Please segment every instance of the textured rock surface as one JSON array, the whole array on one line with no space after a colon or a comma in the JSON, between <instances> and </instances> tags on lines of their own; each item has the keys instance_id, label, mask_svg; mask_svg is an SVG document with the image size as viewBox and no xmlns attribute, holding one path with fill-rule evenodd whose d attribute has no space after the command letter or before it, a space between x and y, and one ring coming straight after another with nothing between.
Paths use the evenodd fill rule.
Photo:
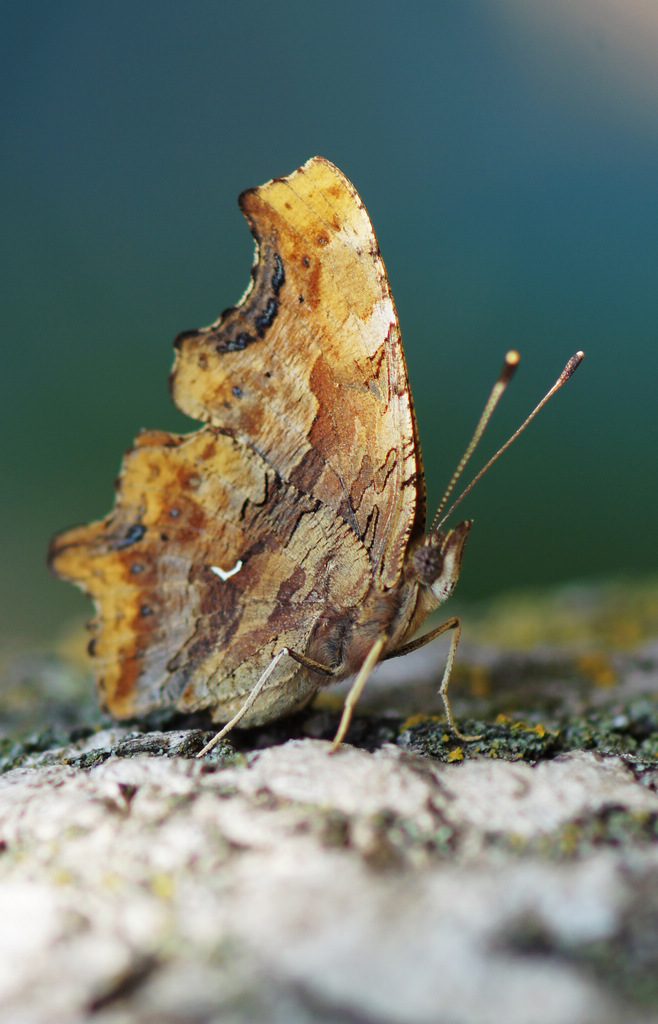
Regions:
<instances>
[{"instance_id":1,"label":"textured rock surface","mask_svg":"<svg viewBox=\"0 0 658 1024\"><path fill-rule=\"evenodd\" d=\"M85 770L61 763L14 769L0 779L0 1019L4 1021L264 1021L495 1022L549 1024L647 1020L657 998L658 772L592 753L572 753L534 767L493 760L443 764L387 746L374 754L347 746L331 758L325 742L307 739L264 750L224 767L164 756L112 757ZM609 828L612 814L641 828L631 846L620 843ZM78 748L116 744L120 736L107 732L78 744Z\"/></svg>"}]
</instances>

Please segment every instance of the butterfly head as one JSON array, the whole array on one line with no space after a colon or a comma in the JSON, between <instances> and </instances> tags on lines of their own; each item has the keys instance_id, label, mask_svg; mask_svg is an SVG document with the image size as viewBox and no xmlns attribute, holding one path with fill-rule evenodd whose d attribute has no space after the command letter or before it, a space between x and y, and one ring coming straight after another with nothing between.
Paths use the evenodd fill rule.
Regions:
<instances>
[{"instance_id":1,"label":"butterfly head","mask_svg":"<svg viewBox=\"0 0 658 1024\"><path fill-rule=\"evenodd\" d=\"M451 594L458 580L465 543L472 524L472 520L466 520L445 532L439 528L428 533L417 548L412 553L410 561L411 574L420 585L429 587L438 605L445 602Z\"/></svg>"}]
</instances>

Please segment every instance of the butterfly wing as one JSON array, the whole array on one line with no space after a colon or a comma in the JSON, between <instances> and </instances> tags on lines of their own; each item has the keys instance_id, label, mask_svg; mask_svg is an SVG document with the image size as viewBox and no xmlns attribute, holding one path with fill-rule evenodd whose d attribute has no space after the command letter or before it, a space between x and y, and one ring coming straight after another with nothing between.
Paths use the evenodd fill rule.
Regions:
<instances>
[{"instance_id":1,"label":"butterfly wing","mask_svg":"<svg viewBox=\"0 0 658 1024\"><path fill-rule=\"evenodd\" d=\"M396 314L375 236L364 206L350 182L328 161L316 157L293 174L242 194L241 204L258 244L251 286L240 303L208 328L179 335L171 386L179 409L209 425L183 438L157 431L144 432L125 456L113 512L101 522L71 530L54 540L51 567L92 595L98 609L91 645L106 706L118 717L128 717L156 707L175 706L183 712L208 707L219 722L236 712L275 653L285 645L304 653L316 621L327 608L357 608L374 583L383 590L398 583L409 535L424 525L424 488L415 426ZM284 662L244 724L272 719L306 700L317 686L298 665Z\"/></svg>"},{"instance_id":2,"label":"butterfly wing","mask_svg":"<svg viewBox=\"0 0 658 1024\"><path fill-rule=\"evenodd\" d=\"M252 284L238 306L225 311L211 327L182 334L176 341L177 357L172 376L172 393L177 407L190 416L229 429L264 456L283 478L337 512L369 550L373 574L385 589L397 582L411 531L424 528L425 499L423 475L397 315L372 225L359 195L345 176L327 160L317 156L289 176L243 193L239 201L258 246Z\"/></svg>"},{"instance_id":3,"label":"butterfly wing","mask_svg":"<svg viewBox=\"0 0 658 1024\"><path fill-rule=\"evenodd\" d=\"M56 572L81 586L96 601L97 615L91 647L105 704L118 717L130 717L158 707L174 706L185 712L211 707L217 720L226 721L238 710L263 670L283 645L304 649L312 625L330 600L349 604L363 596L370 580L368 554L345 522L334 513L281 479L258 454L228 434L208 427L183 437L156 431L144 432L124 458L114 511L104 520L68 531L53 541L51 563ZM275 718L307 699L316 688L296 663L287 660L245 724Z\"/></svg>"}]
</instances>

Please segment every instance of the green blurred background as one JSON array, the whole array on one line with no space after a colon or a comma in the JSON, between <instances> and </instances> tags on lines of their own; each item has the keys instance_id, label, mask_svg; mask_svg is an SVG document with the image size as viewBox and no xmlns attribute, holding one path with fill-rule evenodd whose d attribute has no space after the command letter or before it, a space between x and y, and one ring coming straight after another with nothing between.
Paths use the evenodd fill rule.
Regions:
<instances>
[{"instance_id":1,"label":"green blurred background","mask_svg":"<svg viewBox=\"0 0 658 1024\"><path fill-rule=\"evenodd\" d=\"M249 280L253 241L235 203L241 189L289 172L318 152L333 160L356 185L373 220L396 298L419 421L431 503L436 502L465 444L507 348L518 347L523 363L483 443L477 466L508 436L578 347L588 352L582 369L463 505L463 514L475 518L458 594L472 600L502 589L655 570L658 331L658 10L654 0L494 0L279 2L3 2L2 7L3 372L0 378L2 542L0 633L11 642L47 644L86 604L73 588L49 577L43 565L49 537L63 527L107 513L122 452L141 426L187 431L192 426L170 404L166 384L176 332L206 324L239 298Z\"/></svg>"}]
</instances>

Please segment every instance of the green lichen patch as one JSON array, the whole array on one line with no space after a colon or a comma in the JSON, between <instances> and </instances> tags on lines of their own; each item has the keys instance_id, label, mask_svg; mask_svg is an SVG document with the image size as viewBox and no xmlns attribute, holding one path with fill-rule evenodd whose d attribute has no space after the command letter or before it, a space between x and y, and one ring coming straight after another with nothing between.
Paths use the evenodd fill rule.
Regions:
<instances>
[{"instance_id":1,"label":"green lichen patch","mask_svg":"<svg viewBox=\"0 0 658 1024\"><path fill-rule=\"evenodd\" d=\"M528 709L526 716L498 715L494 722L461 720L458 726L467 734L480 734L474 742L462 742L448 732L444 716L416 715L401 724L396 742L405 749L444 761L452 761L481 757L537 762L574 750L592 750L604 754L629 756L634 760L647 764L658 763L658 698L643 697L624 703L612 701L607 706L577 714L569 712L549 715L537 721L537 713Z\"/></svg>"},{"instance_id":2,"label":"green lichen patch","mask_svg":"<svg viewBox=\"0 0 658 1024\"><path fill-rule=\"evenodd\" d=\"M642 809L631 809L620 806L608 806L571 821L549 834L536 835L528 839L521 836L507 834L491 836L489 840L491 846L516 855L538 856L552 861L575 860L583 859L602 849L628 851L654 846L658 840L658 813Z\"/></svg>"},{"instance_id":3,"label":"green lichen patch","mask_svg":"<svg viewBox=\"0 0 658 1024\"><path fill-rule=\"evenodd\" d=\"M564 751L580 749L593 750L607 754L630 755L641 761L654 762L658 760L658 698L643 697L623 703L613 701L607 706L578 715L563 715L559 721L559 750Z\"/></svg>"},{"instance_id":4,"label":"green lichen patch","mask_svg":"<svg viewBox=\"0 0 658 1024\"><path fill-rule=\"evenodd\" d=\"M458 829L442 819L437 812L423 822L388 811L382 811L371 815L350 817L333 809L320 814L320 831L316 825L315 830L324 846L356 851L371 868L382 871L410 866L416 867L453 858L460 838ZM317 809L310 817L317 817Z\"/></svg>"},{"instance_id":5,"label":"green lichen patch","mask_svg":"<svg viewBox=\"0 0 658 1024\"><path fill-rule=\"evenodd\" d=\"M98 727L94 725L77 724L73 726L48 726L36 732L31 733L19 739L4 737L0 739L0 775L23 764L27 760L41 754L46 754L53 750L69 747L91 736L96 732Z\"/></svg>"},{"instance_id":6,"label":"green lichen patch","mask_svg":"<svg viewBox=\"0 0 658 1024\"><path fill-rule=\"evenodd\" d=\"M27 763L36 766L61 764L84 770L95 768L111 757L126 758L141 756L194 758L201 749L214 735L211 731L196 729L143 731L113 726L105 730L88 727L77 726L69 728L50 727L20 740L0 740L0 774ZM221 743L204 759L203 764L206 771L225 766L244 763L244 756L228 741Z\"/></svg>"},{"instance_id":7,"label":"green lichen patch","mask_svg":"<svg viewBox=\"0 0 658 1024\"><path fill-rule=\"evenodd\" d=\"M558 739L557 733L547 729L540 723L533 725L500 716L494 724L477 721L460 722L460 727L467 735L472 734L479 736L475 741L464 742L454 737L446 730L445 719L439 716L425 716L417 715L403 723L396 742L407 750L447 762L451 762L477 757L535 762L550 755L554 752Z\"/></svg>"}]
</instances>

